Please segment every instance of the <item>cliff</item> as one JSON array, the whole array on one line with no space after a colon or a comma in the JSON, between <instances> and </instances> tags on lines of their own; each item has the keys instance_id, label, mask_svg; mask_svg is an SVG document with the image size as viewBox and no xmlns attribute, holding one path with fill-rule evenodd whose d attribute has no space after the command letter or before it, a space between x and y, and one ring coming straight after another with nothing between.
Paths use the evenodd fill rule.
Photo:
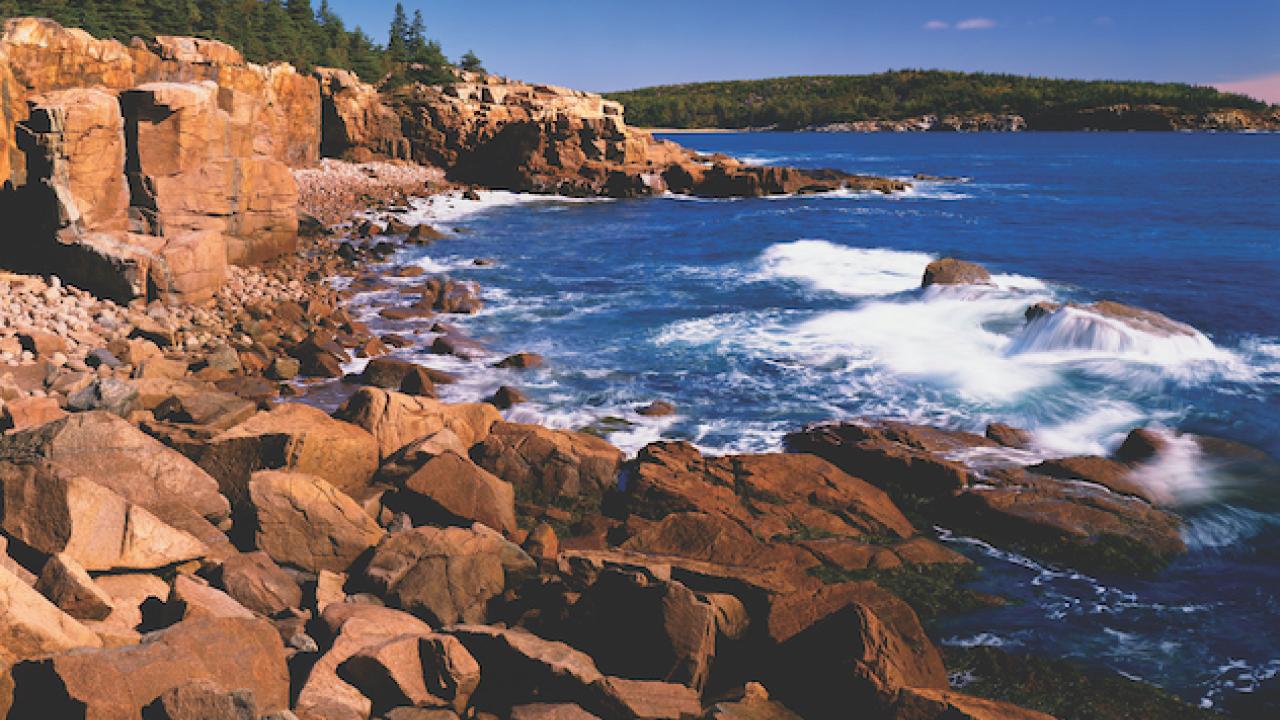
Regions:
<instances>
[{"instance_id":1,"label":"cliff","mask_svg":"<svg viewBox=\"0 0 1280 720\"><path fill-rule=\"evenodd\" d=\"M223 282L227 265L257 262L293 249L297 230L296 189L289 169L319 159L319 90L317 82L284 63L265 67L247 63L236 49L217 41L168 37L125 45L42 19L22 18L7 22L0 40L0 176L6 179L0 209L12 222L2 242L6 264L15 269L57 273L69 281L115 299L165 294L191 300L206 300Z\"/></svg>"},{"instance_id":2,"label":"cliff","mask_svg":"<svg viewBox=\"0 0 1280 720\"><path fill-rule=\"evenodd\" d=\"M324 106L326 151L351 159L400 158L445 167L451 178L460 182L525 192L626 197L667 192L717 197L825 191L842 187L887 192L904 189L904 184L881 178L860 177L834 171L810 171L746 166L727 156L704 156L626 125L622 104L595 94L547 85L530 84L486 74L459 72L457 83L440 86L411 85L383 96L344 71L320 70Z\"/></svg>"}]
</instances>

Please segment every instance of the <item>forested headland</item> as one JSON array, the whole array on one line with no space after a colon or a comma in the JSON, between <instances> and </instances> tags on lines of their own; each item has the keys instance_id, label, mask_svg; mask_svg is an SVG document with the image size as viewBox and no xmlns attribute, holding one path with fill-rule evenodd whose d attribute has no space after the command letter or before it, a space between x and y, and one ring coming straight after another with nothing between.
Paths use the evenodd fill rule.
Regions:
<instances>
[{"instance_id":1,"label":"forested headland","mask_svg":"<svg viewBox=\"0 0 1280 720\"><path fill-rule=\"evenodd\" d=\"M875 74L843 76L807 76L660 86L606 94L626 105L628 122L639 126L681 128L738 128L774 126L785 129L868 120L895 120L928 115L1016 114L1026 116L1126 104L1132 106L1160 105L1178 113L1198 114L1231 109L1259 111L1267 109L1267 104L1242 95L1219 92L1215 88L1178 83L1070 80L1001 74L967 73L933 70L898 70Z\"/></svg>"}]
</instances>

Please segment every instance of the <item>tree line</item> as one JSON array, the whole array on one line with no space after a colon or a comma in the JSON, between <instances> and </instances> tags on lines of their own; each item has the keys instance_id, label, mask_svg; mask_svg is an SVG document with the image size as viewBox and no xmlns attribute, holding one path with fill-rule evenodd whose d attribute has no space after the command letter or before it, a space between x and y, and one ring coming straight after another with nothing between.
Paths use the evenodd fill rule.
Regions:
<instances>
[{"instance_id":1,"label":"tree line","mask_svg":"<svg viewBox=\"0 0 1280 720\"><path fill-rule=\"evenodd\" d=\"M636 126L687 128L736 128L773 126L789 129L832 123L876 119L895 120L928 115L1016 114L1031 116L1048 110L1081 109L1126 103L1133 105L1159 104L1184 113L1201 113L1232 108L1266 110L1267 104L1242 95L1223 93L1213 88L1176 83L1066 80L998 74L913 70L899 70L876 74L853 76L813 76L661 86L607 94L626 105L628 122Z\"/></svg>"},{"instance_id":2,"label":"tree line","mask_svg":"<svg viewBox=\"0 0 1280 720\"><path fill-rule=\"evenodd\" d=\"M98 38L114 38L127 43L134 37L149 38L158 35L186 35L219 40L234 45L252 62L286 61L305 71L315 66L336 67L353 71L367 82L396 85L411 81L434 83L450 80L450 63L437 42L428 38L421 11L408 15L401 3L397 3L385 44L377 42L359 26L349 29L325 0L314 8L310 0L0 0L0 19L24 16L48 17L67 27L80 27ZM469 51L456 63L465 69L483 70L480 59Z\"/></svg>"}]
</instances>

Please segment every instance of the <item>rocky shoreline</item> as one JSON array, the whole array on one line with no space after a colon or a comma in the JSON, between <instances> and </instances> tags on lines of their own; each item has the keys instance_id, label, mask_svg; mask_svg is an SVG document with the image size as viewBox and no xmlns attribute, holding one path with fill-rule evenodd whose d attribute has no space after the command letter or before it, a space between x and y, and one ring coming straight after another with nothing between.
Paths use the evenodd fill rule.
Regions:
<instances>
[{"instance_id":1,"label":"rocky shoreline","mask_svg":"<svg viewBox=\"0 0 1280 720\"><path fill-rule=\"evenodd\" d=\"M350 288L379 281L374 264L424 229L370 224L363 212L356 221L318 233L296 255L235 274L224 292L203 309L140 303L119 311L53 281L11 276L21 311L4 325L27 323L56 293L85 314L61 313L45 322L93 325L96 333L59 345L56 325L13 333L23 349L4 374L4 432L0 445L7 606L0 618L7 642L9 717L29 717L71 703L98 717L289 717L572 717L830 717L851 706L885 718L1033 718L1047 715L951 690L943 657L924 629L932 616L1000 602L963 589L973 563L934 537L935 521L1041 557L1099 571L1148 572L1181 550L1177 519L1123 483L1132 467L1159 452L1161 441L1137 430L1115 458L1067 458L1026 468L956 459L1022 443L1018 430L994 425L985 437L889 422L849 422L804 428L787 438L791 453L712 457L683 442L657 442L629 458L598 436L504 421L493 401L447 404L432 398L448 374L385 356L404 338L375 336L342 308ZM288 398L343 372L354 356L372 357L333 416ZM423 283L420 317L474 312L475 290L441 278ZM927 283L982 282L982 271L961 262L930 266ZM466 356L469 339L434 324L441 351ZM344 292L331 291L323 280L336 274L353 278ZM1153 706L1178 717L1177 701L1159 697Z\"/></svg>"},{"instance_id":2,"label":"rocky shoreline","mask_svg":"<svg viewBox=\"0 0 1280 720\"><path fill-rule=\"evenodd\" d=\"M0 713L7 717L363 719L536 718L1009 718L1084 717L1078 706L952 689L943 655L926 629L940 615L1002 602L964 588L974 563L941 542L935 523L1052 561L1101 572L1150 573L1182 551L1178 518L1130 477L1162 452L1167 439L1136 430L1117 455L1019 462L1020 430L992 425L985 436L865 419L795 429L786 452L716 457L678 440L650 443L631 458L597 434L508 421L499 411L521 401L518 386L458 403L437 399L451 374L395 357L409 346L476 365L492 359L448 321L482 307L477 286L405 265L394 288L383 275L398 248L441 241L438 227L402 222L406 202L444 190L474 197L472 186L616 198L667 192L723 197L854 189L896 193L907 183L822 171L754 167L693 153L624 126L620 107L591 94L463 73L454 86L416 86L388 97L338 71L253 66L224 44L178 37L124 46L36 19L10 21L0 45L8 125L23 142L3 148L10 179L3 198L24 234L14 271L0 276ZM357 292L396 290L378 314L419 328L415 334L377 332L349 306ZM1141 309L1098 303L1088 311L1168 333L1180 324ZM928 269L924 284L984 283L985 269L948 260ZM1154 707L1150 716L1195 717L1195 711L1138 683L1116 680ZM522 352L497 363L514 374L550 359ZM1027 322L1046 322L1080 308L1040 306ZM1074 695L1115 689L1102 681ZM661 398L644 412L670 412Z\"/></svg>"}]
</instances>

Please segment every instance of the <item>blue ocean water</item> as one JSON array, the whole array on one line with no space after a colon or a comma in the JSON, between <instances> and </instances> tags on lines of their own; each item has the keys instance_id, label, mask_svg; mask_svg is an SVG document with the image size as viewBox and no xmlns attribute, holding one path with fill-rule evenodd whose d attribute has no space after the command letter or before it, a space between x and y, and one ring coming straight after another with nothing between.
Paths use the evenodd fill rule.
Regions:
<instances>
[{"instance_id":1,"label":"blue ocean water","mask_svg":"<svg viewBox=\"0 0 1280 720\"><path fill-rule=\"evenodd\" d=\"M533 401L508 412L511 418L573 428L602 423L614 431L609 439L631 451L657 438L687 438L712 451L777 450L782 434L809 422L851 416L894 417L977 431L996 420L1031 429L1043 454L1107 453L1133 428L1148 425L1232 439L1280 455L1280 135L1136 134L707 134L674 136L677 142L758 162L907 177L919 172L953 179L917 183L912 192L891 196L846 193L744 200L653 199L574 202L484 192L481 202L441 198L421 202L410 215L464 231L397 259L482 283L488 308L456 324L489 345L493 355L534 350L548 359L539 371L506 371L421 353L416 359L466 376L445 397L475 401L502 384L519 385ZM979 588L1014 598L1017 604L959 618L944 627L945 642L999 644L1014 649L1100 662L1210 706L1280 673L1280 476L1222 476L1190 450L1148 473L1147 482L1187 516L1188 554L1155 579L1098 579L1040 565L961 538L952 541L984 564ZM1108 299L1157 310L1200 331L1172 338L1078 317L1062 326L1029 328L1022 311L1038 300L1089 302ZM918 289L925 264L946 255L982 263L996 275L993 289L943 292ZM657 398L673 401L679 412L671 418L642 418L634 409Z\"/></svg>"}]
</instances>

